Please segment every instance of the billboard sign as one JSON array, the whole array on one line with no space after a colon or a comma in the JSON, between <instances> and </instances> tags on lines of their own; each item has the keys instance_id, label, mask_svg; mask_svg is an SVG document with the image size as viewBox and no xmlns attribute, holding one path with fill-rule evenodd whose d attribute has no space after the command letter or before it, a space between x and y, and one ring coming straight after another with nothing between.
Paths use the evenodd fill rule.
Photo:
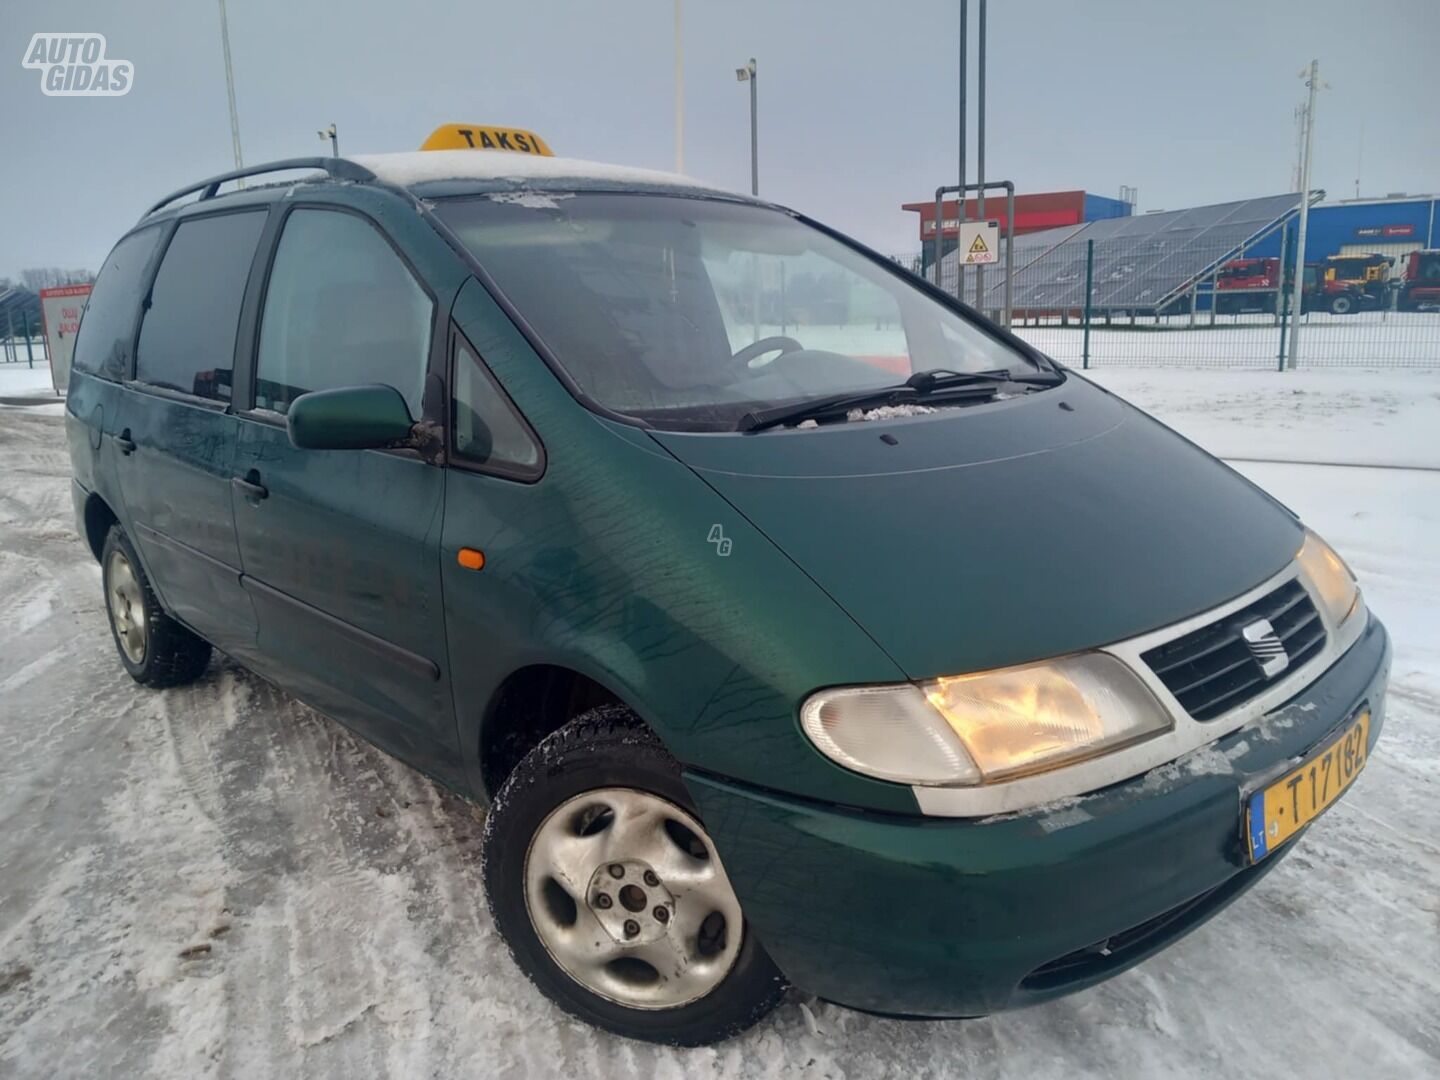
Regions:
<instances>
[{"instance_id":1,"label":"billboard sign","mask_svg":"<svg viewBox=\"0 0 1440 1080\"><path fill-rule=\"evenodd\" d=\"M1415 236L1415 226L1412 222L1403 224L1391 224L1379 226L1369 226L1357 227L1354 231L1355 238L1409 238Z\"/></svg>"},{"instance_id":2,"label":"billboard sign","mask_svg":"<svg viewBox=\"0 0 1440 1080\"><path fill-rule=\"evenodd\" d=\"M91 284L79 284L42 289L39 293L46 351L56 392L63 395L67 388L75 335L79 325L80 317L92 288Z\"/></svg>"}]
</instances>

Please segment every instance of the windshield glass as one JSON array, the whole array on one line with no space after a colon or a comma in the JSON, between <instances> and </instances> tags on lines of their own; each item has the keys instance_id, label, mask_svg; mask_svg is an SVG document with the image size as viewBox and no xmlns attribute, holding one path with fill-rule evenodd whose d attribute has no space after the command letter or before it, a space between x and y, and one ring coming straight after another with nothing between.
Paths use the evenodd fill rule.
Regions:
<instances>
[{"instance_id":1,"label":"windshield glass","mask_svg":"<svg viewBox=\"0 0 1440 1080\"><path fill-rule=\"evenodd\" d=\"M602 406L661 427L685 430L734 430L746 413L823 396L890 387L918 370L1035 372L1029 358L931 299L904 277L781 211L715 199L617 193L503 194L440 201L436 209L543 340L584 393Z\"/></svg>"}]
</instances>

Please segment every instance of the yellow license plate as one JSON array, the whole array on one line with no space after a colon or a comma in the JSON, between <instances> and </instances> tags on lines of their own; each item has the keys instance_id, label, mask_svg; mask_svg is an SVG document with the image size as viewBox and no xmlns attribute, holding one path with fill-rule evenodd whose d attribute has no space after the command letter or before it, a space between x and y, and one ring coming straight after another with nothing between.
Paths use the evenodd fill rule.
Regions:
<instances>
[{"instance_id":1,"label":"yellow license plate","mask_svg":"<svg viewBox=\"0 0 1440 1080\"><path fill-rule=\"evenodd\" d=\"M1251 795L1248 801L1247 831L1252 862L1259 861L1278 848L1338 799L1359 774L1367 759L1370 714L1367 708L1355 716L1336 737L1311 755L1295 769Z\"/></svg>"}]
</instances>

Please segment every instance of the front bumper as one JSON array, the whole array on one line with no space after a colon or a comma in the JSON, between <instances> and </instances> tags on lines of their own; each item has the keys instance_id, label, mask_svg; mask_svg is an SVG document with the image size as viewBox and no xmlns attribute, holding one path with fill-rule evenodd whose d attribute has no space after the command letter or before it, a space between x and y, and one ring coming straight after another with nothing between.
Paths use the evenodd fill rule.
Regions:
<instances>
[{"instance_id":1,"label":"front bumper","mask_svg":"<svg viewBox=\"0 0 1440 1080\"><path fill-rule=\"evenodd\" d=\"M1302 757L1366 703L1372 711L1371 745L1381 730L1390 652L1386 630L1371 616L1362 636L1332 667L1293 700L1194 755L1059 806L984 819L906 817L833 807L759 791L693 772L685 775L754 931L792 983L823 998L868 1011L926 1017L976 1016L1044 1000L1099 982L1151 955L1209 918L1270 871L1292 844L1252 867L1246 861L1242 830L1242 794Z\"/></svg>"}]
</instances>

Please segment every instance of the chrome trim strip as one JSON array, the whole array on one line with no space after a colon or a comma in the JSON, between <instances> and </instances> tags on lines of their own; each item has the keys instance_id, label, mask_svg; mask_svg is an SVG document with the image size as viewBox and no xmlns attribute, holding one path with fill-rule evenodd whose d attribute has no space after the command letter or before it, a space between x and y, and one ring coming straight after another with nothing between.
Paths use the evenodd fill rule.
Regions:
<instances>
[{"instance_id":1,"label":"chrome trim strip","mask_svg":"<svg viewBox=\"0 0 1440 1080\"><path fill-rule=\"evenodd\" d=\"M1082 795L1147 772L1245 726L1306 689L1355 643L1365 627L1363 596L1341 627L1334 626L1314 589L1302 575L1297 561L1235 599L1167 627L1094 650L1112 655L1131 668L1173 718L1174 728L1169 732L1100 757L1002 783L969 787L912 786L922 814L941 817L979 817L1029 810L1060 799ZM1326 646L1303 666L1287 672L1254 698L1216 718L1202 722L1193 719L1143 660L1141 654L1232 614L1298 577L1325 625Z\"/></svg>"}]
</instances>

